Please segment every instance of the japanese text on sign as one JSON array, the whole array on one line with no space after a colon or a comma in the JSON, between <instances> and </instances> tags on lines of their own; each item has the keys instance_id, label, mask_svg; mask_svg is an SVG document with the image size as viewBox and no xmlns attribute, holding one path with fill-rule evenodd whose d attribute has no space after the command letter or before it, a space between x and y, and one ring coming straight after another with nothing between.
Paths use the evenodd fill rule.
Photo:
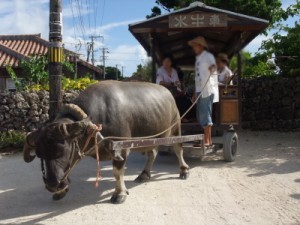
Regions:
<instances>
[{"instance_id":1,"label":"japanese text on sign","mask_svg":"<svg viewBox=\"0 0 300 225\"><path fill-rule=\"evenodd\" d=\"M169 15L169 27L172 28L188 28L207 27L226 27L227 25L227 15L223 14L208 13L204 13L198 12L199 13Z\"/></svg>"}]
</instances>

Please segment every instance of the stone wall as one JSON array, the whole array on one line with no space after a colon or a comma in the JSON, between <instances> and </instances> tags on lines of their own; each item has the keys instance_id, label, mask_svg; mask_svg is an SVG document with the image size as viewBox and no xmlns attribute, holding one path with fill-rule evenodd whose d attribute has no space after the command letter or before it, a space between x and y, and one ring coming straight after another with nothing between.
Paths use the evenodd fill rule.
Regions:
<instances>
[{"instance_id":1,"label":"stone wall","mask_svg":"<svg viewBox=\"0 0 300 225\"><path fill-rule=\"evenodd\" d=\"M242 127L246 129L261 130L279 130L283 131L290 130L300 130L300 76L295 78L273 77L264 77L249 79L244 79L242 83L242 94L243 98L242 105ZM39 127L44 122L48 120L49 98L49 93L45 91L37 92L12 92L0 93L0 131L3 131L12 129L29 131ZM78 95L78 92L70 92L64 94L64 102L69 102Z\"/></svg>"},{"instance_id":2,"label":"stone wall","mask_svg":"<svg viewBox=\"0 0 300 225\"><path fill-rule=\"evenodd\" d=\"M43 123L47 121L49 117L48 115L49 105L49 93L45 91L39 91L37 92L8 92L0 93L0 131L15 130L21 130L30 131L39 127ZM75 92L71 92L69 93L65 93L63 98L65 102L71 102L69 101L79 95Z\"/></svg>"},{"instance_id":3,"label":"stone wall","mask_svg":"<svg viewBox=\"0 0 300 225\"><path fill-rule=\"evenodd\" d=\"M242 89L243 90L242 94L243 98L242 111L243 128L247 129L262 130L279 130L283 131L292 130L300 130L300 76L296 77L292 77L288 78L284 77L263 77L243 80Z\"/></svg>"}]
</instances>

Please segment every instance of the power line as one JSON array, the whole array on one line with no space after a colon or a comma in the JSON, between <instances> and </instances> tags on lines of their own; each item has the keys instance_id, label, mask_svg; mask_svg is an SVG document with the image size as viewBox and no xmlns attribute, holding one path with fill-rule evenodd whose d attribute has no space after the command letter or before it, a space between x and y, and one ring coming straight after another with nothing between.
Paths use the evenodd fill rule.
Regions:
<instances>
[{"instance_id":1,"label":"power line","mask_svg":"<svg viewBox=\"0 0 300 225\"><path fill-rule=\"evenodd\" d=\"M94 5L93 3L94 6L93 9L94 7L94 27L97 27L97 23L98 13L98 5L99 7L98 2L97 0L93 0Z\"/></svg>"},{"instance_id":2,"label":"power line","mask_svg":"<svg viewBox=\"0 0 300 225\"><path fill-rule=\"evenodd\" d=\"M76 35L76 29L77 25L76 27L76 22L73 9L73 5L71 4L73 4L72 0L69 0L70 8L71 8L72 18L73 27L75 39L77 38Z\"/></svg>"},{"instance_id":3,"label":"power line","mask_svg":"<svg viewBox=\"0 0 300 225\"><path fill-rule=\"evenodd\" d=\"M106 3L106 0L103 0L102 14L100 25L101 26L102 26L104 15Z\"/></svg>"},{"instance_id":4,"label":"power line","mask_svg":"<svg viewBox=\"0 0 300 225\"><path fill-rule=\"evenodd\" d=\"M79 22L81 30L82 35L84 38L85 40L86 38L85 33L86 35L86 30L84 24L84 22L81 11L82 4L83 3L78 0L75 0L76 4L77 2L77 8L76 6L77 11L78 19L79 17Z\"/></svg>"}]
</instances>

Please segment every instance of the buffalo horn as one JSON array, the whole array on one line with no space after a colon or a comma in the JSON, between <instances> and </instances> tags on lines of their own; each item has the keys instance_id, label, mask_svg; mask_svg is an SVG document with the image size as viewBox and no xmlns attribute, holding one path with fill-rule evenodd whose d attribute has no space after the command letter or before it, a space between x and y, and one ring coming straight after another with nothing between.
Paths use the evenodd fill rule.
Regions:
<instances>
[{"instance_id":1,"label":"buffalo horn","mask_svg":"<svg viewBox=\"0 0 300 225\"><path fill-rule=\"evenodd\" d=\"M63 137L66 137L73 138L77 136L78 136L84 132L88 125L92 124L91 123L88 119L84 119L84 120L78 122L70 123L65 123L61 124L60 132Z\"/></svg>"}]
</instances>

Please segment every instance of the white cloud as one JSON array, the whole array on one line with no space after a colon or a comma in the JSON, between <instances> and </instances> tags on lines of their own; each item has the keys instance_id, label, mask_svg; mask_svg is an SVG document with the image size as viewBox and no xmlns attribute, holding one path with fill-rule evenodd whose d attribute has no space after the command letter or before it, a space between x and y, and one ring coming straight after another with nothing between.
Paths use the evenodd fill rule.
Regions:
<instances>
[{"instance_id":1,"label":"white cloud","mask_svg":"<svg viewBox=\"0 0 300 225\"><path fill-rule=\"evenodd\" d=\"M132 20L117 22L109 23L102 26L94 27L90 29L86 29L85 32L84 36L88 37L90 35L100 34L104 36L106 40L108 36L109 38L108 31L109 31L113 29L125 26L128 26L128 24L138 21L138 19L134 19L136 20ZM82 33L80 33L79 36L82 36Z\"/></svg>"},{"instance_id":2,"label":"white cloud","mask_svg":"<svg viewBox=\"0 0 300 225\"><path fill-rule=\"evenodd\" d=\"M129 26L127 25L135 22L140 21L140 19L136 19L134 20L130 20L118 22L112 23L107 24L98 28L99 29L103 31L106 31L117 27L124 26Z\"/></svg>"},{"instance_id":3,"label":"white cloud","mask_svg":"<svg viewBox=\"0 0 300 225\"><path fill-rule=\"evenodd\" d=\"M66 26L64 29L64 33L63 42L65 43L65 47L71 50L75 51L75 45L79 43L79 39L82 45L79 52L82 56L82 59L86 60L87 50L87 42L90 42L89 36L96 33L100 33L105 39L105 44L103 43L103 39L99 38L95 39L95 43L94 48L96 51L95 56L96 64L102 65L101 56L102 56L101 49L104 46L109 48L109 54L107 54L108 58L106 65L111 66L116 66L116 64L127 67L123 70L125 75L130 76L136 69L136 65L145 63L148 57L145 51L139 44L135 45L131 45L123 44L116 46L112 46L109 44L111 40L109 33L110 30L120 27L126 26L138 20L128 20L130 21L125 21L110 23L93 29L86 33L84 38L83 36L77 34L77 38L74 37L74 27Z\"/></svg>"},{"instance_id":4,"label":"white cloud","mask_svg":"<svg viewBox=\"0 0 300 225\"><path fill-rule=\"evenodd\" d=\"M140 64L144 64L148 59L147 54L140 44L136 44L138 45L122 45L118 46L115 48L110 48L107 61L106 65L115 67L118 63L120 69L120 65L125 67L124 72L124 76L131 76L134 71L136 71L137 65ZM103 62L99 63L101 65L102 63Z\"/></svg>"},{"instance_id":5,"label":"white cloud","mask_svg":"<svg viewBox=\"0 0 300 225\"><path fill-rule=\"evenodd\" d=\"M25 1L15 0L1 0L0 9L1 24L0 29L0 34L19 34L42 33L43 37L48 36L48 17L49 19L48 9L49 1L43 0L29 0Z\"/></svg>"},{"instance_id":6,"label":"white cloud","mask_svg":"<svg viewBox=\"0 0 300 225\"><path fill-rule=\"evenodd\" d=\"M124 67L124 75L129 76L136 70L136 65L145 63L148 58L144 49L139 44L128 45L125 40L123 44L118 39L117 43L115 37L111 36L111 30L124 27L141 19L136 19L105 24L104 25L87 29L88 25L84 24L86 28L85 36L81 35L81 31L77 27L74 33L72 8L70 4L65 4L63 11L64 21L63 32L63 40L66 48L74 51L76 50L75 45L79 43L79 39L82 44L81 48L79 52L82 56L83 59L86 59L87 49L86 44L89 40L88 36L96 34L102 34L105 38L105 44L109 49L108 59L106 63L109 66L114 66L117 64ZM1 19L0 34L6 35L9 34L32 34L41 33L43 38L47 40L49 33L49 0L0 0L0 15ZM94 55L98 65L103 63L99 60L101 55L100 48L103 47L103 43L101 39L95 39L95 48L97 51ZM87 20L87 15L92 14L94 9L85 5L83 0L82 4L85 6L81 8L81 13L85 20ZM75 17L79 16L73 11ZM116 43L113 45L110 43Z\"/></svg>"},{"instance_id":7,"label":"white cloud","mask_svg":"<svg viewBox=\"0 0 300 225\"><path fill-rule=\"evenodd\" d=\"M63 8L63 17L66 18L73 18L73 17L77 18L80 16L84 16L90 14L94 12L94 9L88 5L83 1L72 1L71 4L67 4L66 7ZM78 10L80 7L80 11ZM78 6L79 3L79 8Z\"/></svg>"}]
</instances>

